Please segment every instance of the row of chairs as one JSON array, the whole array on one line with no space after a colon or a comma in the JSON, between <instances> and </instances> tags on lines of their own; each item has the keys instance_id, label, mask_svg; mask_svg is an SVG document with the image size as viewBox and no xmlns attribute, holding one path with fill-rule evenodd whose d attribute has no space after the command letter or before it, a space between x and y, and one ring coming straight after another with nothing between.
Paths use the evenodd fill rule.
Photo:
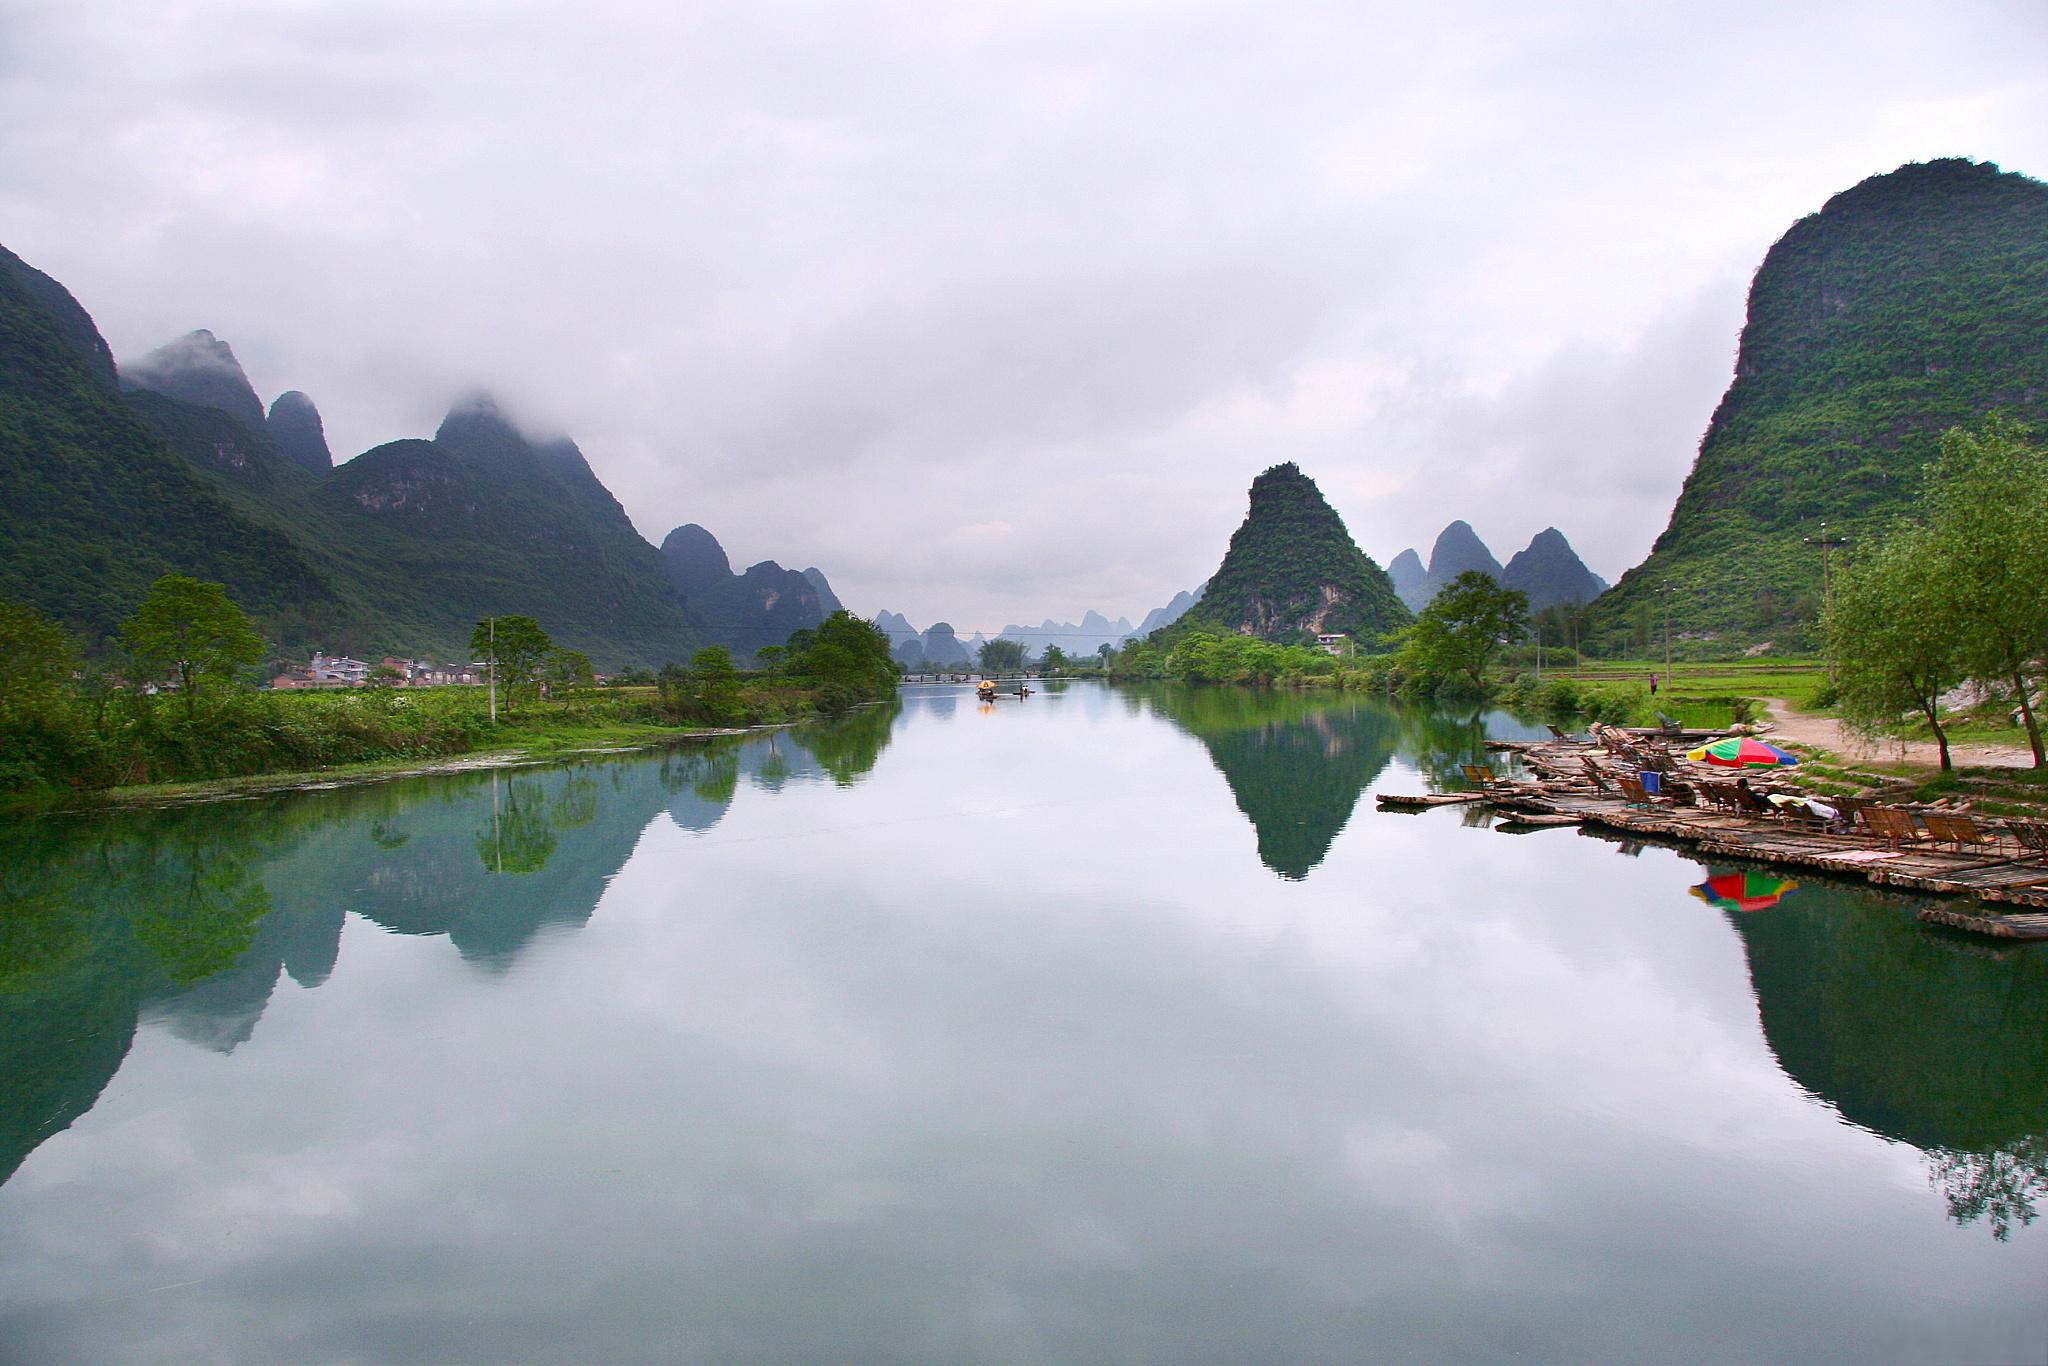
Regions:
<instances>
[{"instance_id":1,"label":"row of chairs","mask_svg":"<svg viewBox=\"0 0 2048 1366\"><path fill-rule=\"evenodd\" d=\"M1779 806L1750 788L1732 784L1673 780L1678 768L1663 748L1603 727L1595 733L1609 752L1640 766L1631 772L1613 773L1591 755L1580 755L1584 769L1599 791L1620 794L1629 805L1689 804L1719 809L1747 817L1771 819L1847 833L1859 826L1896 849L1923 843L1969 850L1999 851L2001 830L2015 842L2019 859L2048 861L2048 820L2017 818L1981 822L1968 813L1888 807L1868 798L1843 797L1826 799L1838 814L1832 823L1800 806ZM1657 791L1649 790L1643 772L1658 773Z\"/></svg>"}]
</instances>

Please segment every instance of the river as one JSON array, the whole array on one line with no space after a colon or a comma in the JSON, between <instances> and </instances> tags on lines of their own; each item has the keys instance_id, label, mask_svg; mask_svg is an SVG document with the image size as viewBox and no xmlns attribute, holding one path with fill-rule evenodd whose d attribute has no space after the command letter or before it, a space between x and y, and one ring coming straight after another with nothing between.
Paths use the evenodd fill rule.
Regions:
<instances>
[{"instance_id":1,"label":"river","mask_svg":"<svg viewBox=\"0 0 2048 1366\"><path fill-rule=\"evenodd\" d=\"M2048 1089L2048 952L1989 948L1912 922L1913 902L1558 829L1511 836L1468 807L1383 815L1369 794L1448 782L1486 737L1528 734L1512 717L1429 715L1376 700L1075 685L983 706L963 690L923 687L839 724L598 760L0 828L0 1361L12 1363L1795 1361L2041 1361L2048 1352Z\"/></svg>"}]
</instances>

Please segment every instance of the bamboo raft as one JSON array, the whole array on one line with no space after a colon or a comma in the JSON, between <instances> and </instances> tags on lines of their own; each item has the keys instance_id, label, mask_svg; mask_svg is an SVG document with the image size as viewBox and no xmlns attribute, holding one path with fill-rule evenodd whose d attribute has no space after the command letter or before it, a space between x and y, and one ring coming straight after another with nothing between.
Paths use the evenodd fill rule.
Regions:
<instances>
[{"instance_id":1,"label":"bamboo raft","mask_svg":"<svg viewBox=\"0 0 2048 1366\"><path fill-rule=\"evenodd\" d=\"M1997 938L2034 941L2048 940L2048 914L2030 913L1995 915L1974 915L1940 906L1930 906L1921 910L1916 917L1922 923L1937 924Z\"/></svg>"},{"instance_id":2,"label":"bamboo raft","mask_svg":"<svg viewBox=\"0 0 2048 1366\"><path fill-rule=\"evenodd\" d=\"M1376 801L1381 809L1412 811L1430 809L1438 806L1468 804L1487 800L1487 794L1478 792L1460 793L1434 793L1418 795L1378 794Z\"/></svg>"},{"instance_id":3,"label":"bamboo raft","mask_svg":"<svg viewBox=\"0 0 2048 1366\"><path fill-rule=\"evenodd\" d=\"M1816 870L1885 887L1949 897L1970 897L1983 904L2012 908L2012 912L1972 912L1930 907L1921 920L2005 939L2048 939L2048 861L2035 852L2005 848L1959 851L1922 842L1893 847L1868 832L1839 833L1701 807L1667 805L1641 806L1598 788L1584 767L1584 756L1606 757L1600 746L1568 739L1532 743L1494 742L1487 748L1517 755L1530 776L1489 782L1480 790L1413 797L1379 794L1382 808L1416 810L1456 802L1482 802L1504 817L1501 827L1513 833L1555 825L1573 824L1619 832L1631 839L1681 845L1708 856Z\"/></svg>"}]
</instances>

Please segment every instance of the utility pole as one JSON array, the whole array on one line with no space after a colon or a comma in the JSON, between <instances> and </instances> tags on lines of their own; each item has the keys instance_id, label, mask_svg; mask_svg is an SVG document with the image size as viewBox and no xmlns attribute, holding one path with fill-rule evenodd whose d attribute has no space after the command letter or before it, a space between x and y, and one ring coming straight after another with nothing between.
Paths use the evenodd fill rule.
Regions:
<instances>
[{"instance_id":1,"label":"utility pole","mask_svg":"<svg viewBox=\"0 0 2048 1366\"><path fill-rule=\"evenodd\" d=\"M492 726L496 725L495 678L496 661L495 652L495 617L486 619L487 636L489 643L487 654L487 676L489 692L489 713Z\"/></svg>"},{"instance_id":2,"label":"utility pole","mask_svg":"<svg viewBox=\"0 0 2048 1366\"><path fill-rule=\"evenodd\" d=\"M1823 562L1824 608L1831 607L1831 583L1830 550L1833 545L1845 545L1849 542L1847 537L1830 538L1827 532L1827 524L1824 519L1820 524L1821 530L1819 537L1806 537L1802 540L1811 545L1817 540L1822 552Z\"/></svg>"}]
</instances>

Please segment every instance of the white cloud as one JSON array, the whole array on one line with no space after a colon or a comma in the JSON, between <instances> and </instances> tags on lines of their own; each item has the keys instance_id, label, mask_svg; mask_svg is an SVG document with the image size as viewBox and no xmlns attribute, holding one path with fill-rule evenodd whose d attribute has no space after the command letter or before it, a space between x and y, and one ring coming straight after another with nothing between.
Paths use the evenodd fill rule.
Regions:
<instances>
[{"instance_id":1,"label":"white cloud","mask_svg":"<svg viewBox=\"0 0 2048 1366\"><path fill-rule=\"evenodd\" d=\"M73 287L123 358L198 326L230 341L265 398L293 386L316 397L338 454L431 429L455 391L480 382L575 437L650 539L694 519L727 540L736 559L821 564L853 606L977 624L1141 612L1212 571L1258 468L1299 458L1380 558L1464 516L1504 555L1553 522L1612 576L1660 529L1732 354L1744 283L1774 237L1833 193L1905 160L1962 153L2048 173L2048 100L2034 71L2043 21L2024 7L1907 5L1695 8L1209 4L712 6L667 13L637 5L223 3L182 7L42 2L15 6L0 69L0 215L7 245ZM949 528L1001 521L1013 530L956 572L939 551Z\"/></svg>"}]
</instances>

